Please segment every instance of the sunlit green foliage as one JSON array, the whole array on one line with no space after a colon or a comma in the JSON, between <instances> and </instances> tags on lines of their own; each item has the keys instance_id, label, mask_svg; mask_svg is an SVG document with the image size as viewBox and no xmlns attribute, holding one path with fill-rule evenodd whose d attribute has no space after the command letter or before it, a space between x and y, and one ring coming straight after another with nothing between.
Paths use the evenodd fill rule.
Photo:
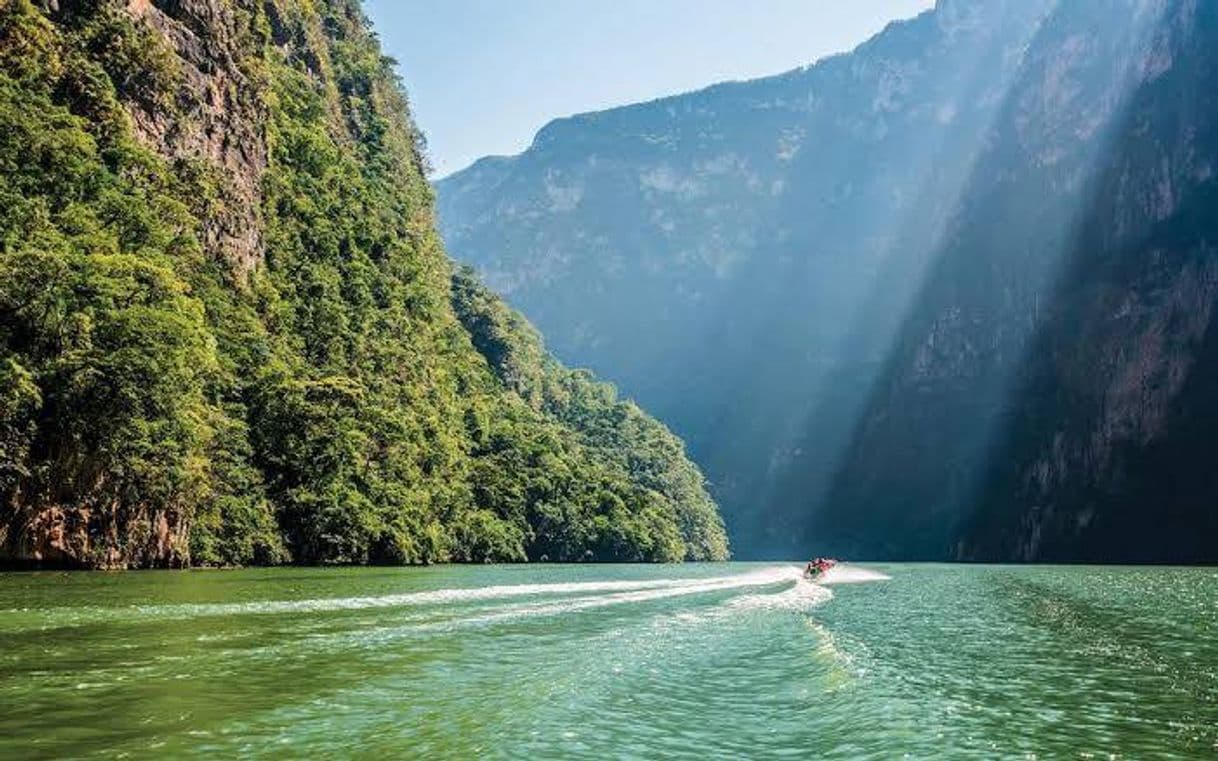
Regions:
<instances>
[{"instance_id":1,"label":"sunlit green foliage","mask_svg":"<svg viewBox=\"0 0 1218 761\"><path fill-rule=\"evenodd\" d=\"M727 556L726 536L715 506L706 491L701 473L686 457L681 440L631 402L619 400L613 386L596 380L588 372L568 369L547 354L538 331L477 281L470 268L463 268L454 276L453 295L456 312L470 333L475 346L485 356L502 383L543 416L575 434L575 439L588 455L619 480L635 485L636 491L628 497L633 503L602 499L600 514L609 516L617 534L608 543L646 547L666 557L675 554L692 559L721 559Z\"/></svg>"},{"instance_id":2,"label":"sunlit green foliage","mask_svg":"<svg viewBox=\"0 0 1218 761\"><path fill-rule=\"evenodd\" d=\"M434 229L421 145L397 81L354 2L245 4L250 59L240 64L266 104L268 165L263 176L264 264L243 281L201 240L206 220L222 213L214 167L200 156L163 155L135 139L128 113L133 104L169 120L190 118L177 109L178 61L159 34L112 3L83 4L50 20L27 0L0 0L0 506L0 541L9 557L19 557L51 515L80 524L60 551L65 562L106 565L275 563L417 563L453 560L672 560L726 556L722 525L679 441L607 387L557 365L514 314L464 275L456 285Z\"/></svg>"}]
</instances>

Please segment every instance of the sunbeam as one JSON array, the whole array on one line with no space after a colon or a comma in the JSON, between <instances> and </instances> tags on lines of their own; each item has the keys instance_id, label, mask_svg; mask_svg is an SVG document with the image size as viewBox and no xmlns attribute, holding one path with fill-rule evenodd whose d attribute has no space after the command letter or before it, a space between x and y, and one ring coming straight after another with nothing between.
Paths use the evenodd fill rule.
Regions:
<instances>
[{"instance_id":1,"label":"sunbeam","mask_svg":"<svg viewBox=\"0 0 1218 761\"><path fill-rule=\"evenodd\" d=\"M938 15L933 19L946 45L954 49L953 69L935 83L934 94L919 108L935 111L941 129L915 132L896 142L885 159L864 158L876 164L873 181L881 186L907 188L891 205L864 205L827 254L856 266L817 273L815 261L827 258L809 241L811 265L804 281L813 301L829 302L826 316L836 330L826 341L807 341L800 350L822 366L801 378L806 383L791 390L786 419L779 422L794 457L782 468L768 472L759 503L772 506L777 514L766 518L771 535L785 540L768 551L780 554L807 546L800 528L807 525L809 516L823 511L835 476L847 458L853 438L885 368L885 362L933 268L951 224L964 210L976 165L1004 111L1004 104L1043 20L1053 14L1056 3L1021 6L1004 25L999 48L993 39L957 40L959 27L970 24L967 8L962 17ZM806 235L819 238L826 223L841 225L842 221L812 220ZM903 175L898 183L890 174L898 161ZM857 176L858 166L842 167L846 176ZM777 355L776 362L790 362L790 353ZM814 176L818 167L805 166L803 172Z\"/></svg>"},{"instance_id":2,"label":"sunbeam","mask_svg":"<svg viewBox=\"0 0 1218 761\"><path fill-rule=\"evenodd\" d=\"M915 557L942 557L965 515L989 496L979 490L996 441L1006 425L1007 409L1043 308L1058 278L1076 254L1079 232L1090 206L1095 177L1103 169L1139 75L1147 42L1161 23L1163 3L1137 3L1085 42L1077 34L1080 22L1093 16L1082 4L1063 3L1048 16L1009 91L986 145L995 146L976 161L951 229L894 337L885 371L858 420L848 454L809 533L809 541L828 541L836 550L886 556L898 545ZM1073 82L1087 82L1084 93Z\"/></svg>"},{"instance_id":3,"label":"sunbeam","mask_svg":"<svg viewBox=\"0 0 1218 761\"><path fill-rule=\"evenodd\" d=\"M1170 553L1182 558L1204 558L1204 526L1216 525L1210 509L1215 491L1197 457L1204 448L1199 430L1213 423L1211 306L1218 274L1211 250L1217 232L1211 213L1214 192L1204 167L1199 175L1192 166L1196 139L1207 140L1215 126L1206 106L1217 61L1198 32L1215 24L1215 12L1192 5L1162 2L1140 4L1127 38L1112 118L1101 139L1074 228L1069 231L1065 256L1048 268L1036 322L1006 393L1009 415L990 437L982 478L970 500L955 553L966 558L995 557L1001 545L1018 548L1019 557L1069 557L1101 560L1115 550L1125 557L1149 559ZM1070 380L1084 372L1103 379L1092 391ZM1171 50L1189 50L1190 65L1173 65ZM1141 514L1148 503L1158 503L1158 520L1147 523ZM1134 182L1157 188L1153 196L1128 192ZM1066 469L1088 473L1088 479L1064 479ZM1173 480L1177 487L1167 492L1148 484ZM1037 506L1021 517L1017 504ZM1159 145L1171 146L1163 159L1156 154Z\"/></svg>"}]
</instances>

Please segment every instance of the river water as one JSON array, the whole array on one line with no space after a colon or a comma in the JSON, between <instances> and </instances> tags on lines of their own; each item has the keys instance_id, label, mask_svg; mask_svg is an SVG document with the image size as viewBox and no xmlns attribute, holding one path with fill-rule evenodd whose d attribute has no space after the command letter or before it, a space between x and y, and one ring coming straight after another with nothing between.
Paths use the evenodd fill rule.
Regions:
<instances>
[{"instance_id":1,"label":"river water","mask_svg":"<svg viewBox=\"0 0 1218 761\"><path fill-rule=\"evenodd\" d=\"M1218 569L885 565L840 567L820 586L801 580L794 565L733 563L677 566L503 566L412 569L280 569L110 574L0 574L0 757L490 757L517 758L742 757L760 758L1027 757L1218 757Z\"/></svg>"}]
</instances>

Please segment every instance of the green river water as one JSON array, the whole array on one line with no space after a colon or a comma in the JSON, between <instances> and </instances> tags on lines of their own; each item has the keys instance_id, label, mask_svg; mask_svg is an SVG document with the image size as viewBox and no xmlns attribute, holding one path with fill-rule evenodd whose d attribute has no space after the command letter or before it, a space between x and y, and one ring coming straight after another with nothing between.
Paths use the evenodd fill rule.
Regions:
<instances>
[{"instance_id":1,"label":"green river water","mask_svg":"<svg viewBox=\"0 0 1218 761\"><path fill-rule=\"evenodd\" d=\"M0 756L5 757L362 757L645 758L1218 757L1218 569L879 565L836 569L825 587L802 581L795 565L735 563L679 566L503 566L412 569L277 569L207 572L0 574Z\"/></svg>"}]
</instances>

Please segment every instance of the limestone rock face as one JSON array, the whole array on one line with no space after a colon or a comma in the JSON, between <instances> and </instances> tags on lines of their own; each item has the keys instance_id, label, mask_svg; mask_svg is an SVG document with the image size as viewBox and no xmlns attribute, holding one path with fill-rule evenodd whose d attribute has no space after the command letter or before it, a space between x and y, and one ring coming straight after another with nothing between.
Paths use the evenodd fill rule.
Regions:
<instances>
[{"instance_id":1,"label":"limestone rock face","mask_svg":"<svg viewBox=\"0 0 1218 761\"><path fill-rule=\"evenodd\" d=\"M1045 3L996 0L941 0L933 11L890 27L854 51L790 73L554 122L520 156L488 158L438 183L441 226L452 254L475 265L546 333L559 356L610 377L685 436L716 490L741 557L800 556L816 551L875 557L1028 559L1215 558L1215 504L1197 432L1209 410L1214 194L1215 11L1191 0Z\"/></svg>"},{"instance_id":2,"label":"limestone rock face","mask_svg":"<svg viewBox=\"0 0 1218 761\"><path fill-rule=\"evenodd\" d=\"M205 162L218 184L214 211L205 217L205 244L230 262L236 276L242 279L262 260L262 225L260 213L260 181L267 164L265 86L253 71L243 70L239 62L252 60L256 41L248 27L248 15L238 4L216 0L129 0L125 10L158 30L176 58L181 77L171 110L161 104L135 101L129 104L137 133L163 155L181 161Z\"/></svg>"}]
</instances>

